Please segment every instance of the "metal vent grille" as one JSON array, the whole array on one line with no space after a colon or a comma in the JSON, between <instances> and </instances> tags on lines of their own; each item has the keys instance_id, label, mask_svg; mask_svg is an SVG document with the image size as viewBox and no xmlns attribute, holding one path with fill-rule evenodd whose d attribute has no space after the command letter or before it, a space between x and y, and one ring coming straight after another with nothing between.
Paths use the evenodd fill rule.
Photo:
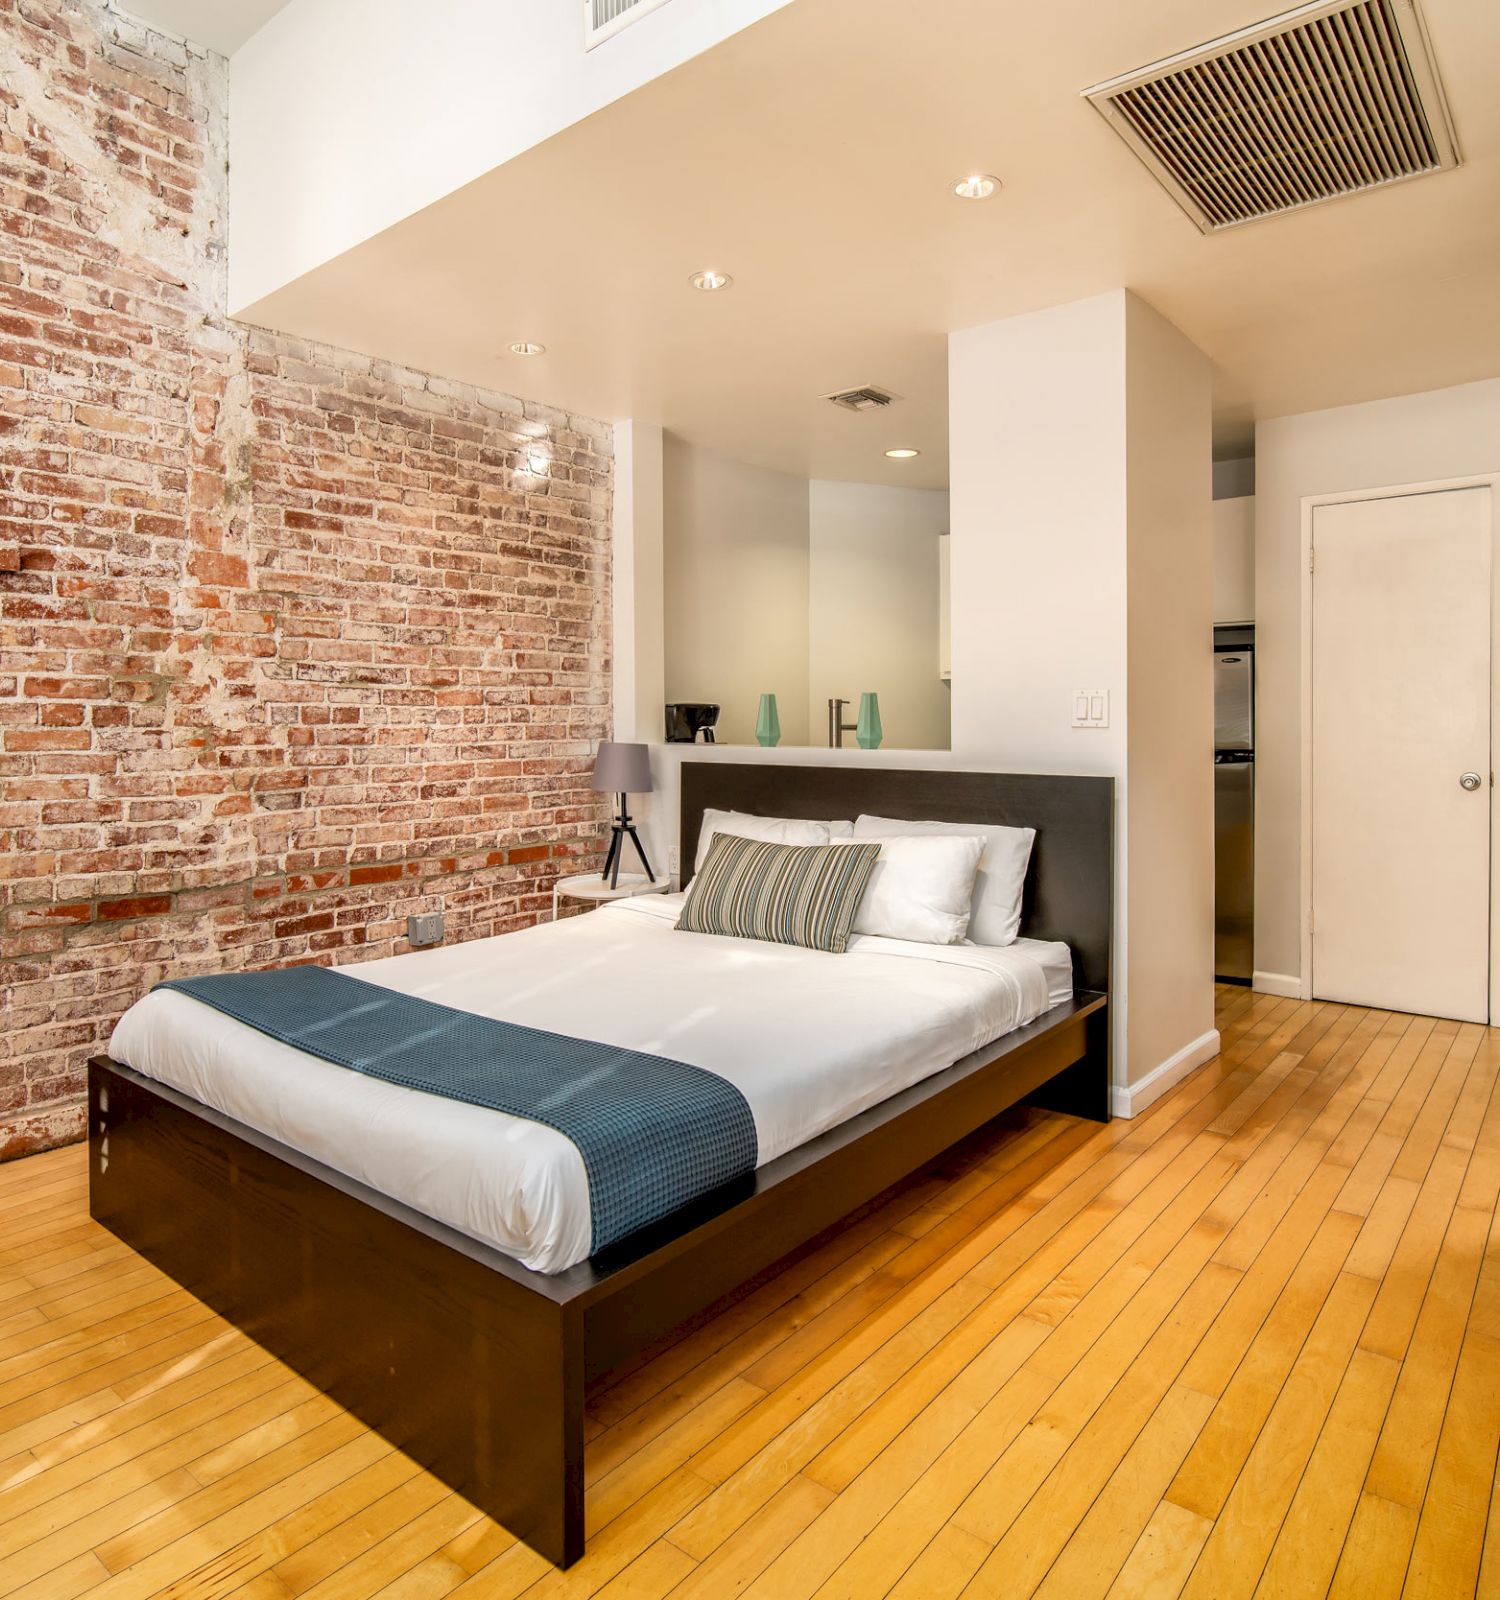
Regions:
<instances>
[{"instance_id":1,"label":"metal vent grille","mask_svg":"<svg viewBox=\"0 0 1500 1600\"><path fill-rule=\"evenodd\" d=\"M829 394L824 397L832 403L845 409L858 412L882 409L891 405L897 396L890 392L871 384Z\"/></svg>"},{"instance_id":2,"label":"metal vent grille","mask_svg":"<svg viewBox=\"0 0 1500 1600\"><path fill-rule=\"evenodd\" d=\"M585 48L592 48L649 12L664 4L666 0L584 0Z\"/></svg>"},{"instance_id":3,"label":"metal vent grille","mask_svg":"<svg viewBox=\"0 0 1500 1600\"><path fill-rule=\"evenodd\" d=\"M1453 167L1459 156L1425 31L1410 0L1336 0L1306 6L1085 92L1205 233Z\"/></svg>"}]
</instances>

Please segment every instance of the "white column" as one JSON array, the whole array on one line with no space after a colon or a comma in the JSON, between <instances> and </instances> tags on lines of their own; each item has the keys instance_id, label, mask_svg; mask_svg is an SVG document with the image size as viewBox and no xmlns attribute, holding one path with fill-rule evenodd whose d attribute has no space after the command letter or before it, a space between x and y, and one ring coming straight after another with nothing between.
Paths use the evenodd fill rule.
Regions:
<instances>
[{"instance_id":1,"label":"white column","mask_svg":"<svg viewBox=\"0 0 1500 1600\"><path fill-rule=\"evenodd\" d=\"M662 427L628 420L614 424L615 478L613 537L613 640L614 736L617 740L657 743L663 738L664 694L663 448Z\"/></svg>"},{"instance_id":2,"label":"white column","mask_svg":"<svg viewBox=\"0 0 1500 1600\"><path fill-rule=\"evenodd\" d=\"M1212 990L1214 925L1211 370L1207 359L1167 321L1134 295L1127 295L1127 779L1129 806L1127 835L1129 1048L1126 1062L1134 1109L1139 1109L1217 1049Z\"/></svg>"},{"instance_id":3,"label":"white column","mask_svg":"<svg viewBox=\"0 0 1500 1600\"><path fill-rule=\"evenodd\" d=\"M1114 1013L1116 1107L1135 1110L1218 1046L1212 1023L1211 446L1209 364L1171 325L1126 290L957 333L950 338L953 751L956 765L1111 776L1117 793ZM1074 696L1081 690L1109 696L1108 727L1073 728Z\"/></svg>"}]
</instances>

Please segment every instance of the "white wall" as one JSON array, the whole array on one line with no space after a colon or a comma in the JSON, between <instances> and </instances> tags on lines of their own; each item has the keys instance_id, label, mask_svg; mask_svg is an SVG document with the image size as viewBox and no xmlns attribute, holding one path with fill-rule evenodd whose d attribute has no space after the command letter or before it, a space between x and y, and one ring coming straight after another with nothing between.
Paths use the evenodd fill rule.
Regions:
<instances>
[{"instance_id":1,"label":"white wall","mask_svg":"<svg viewBox=\"0 0 1500 1600\"><path fill-rule=\"evenodd\" d=\"M612 591L612 668L614 739L635 742L662 740L665 666L664 509L664 439L661 427L627 420L615 424Z\"/></svg>"},{"instance_id":2,"label":"white wall","mask_svg":"<svg viewBox=\"0 0 1500 1600\"><path fill-rule=\"evenodd\" d=\"M710 701L722 705L717 737L725 743L753 743L760 693L776 693L784 743L808 742L809 494L806 479L751 466L693 447L668 433L664 452L665 700Z\"/></svg>"},{"instance_id":3,"label":"white wall","mask_svg":"<svg viewBox=\"0 0 1500 1600\"><path fill-rule=\"evenodd\" d=\"M878 693L886 742L898 748L948 750L950 742L950 691L939 675L939 537L949 530L948 492L814 479L810 486L809 728L815 740L825 737L828 698L855 699L866 690Z\"/></svg>"},{"instance_id":4,"label":"white wall","mask_svg":"<svg viewBox=\"0 0 1500 1600\"><path fill-rule=\"evenodd\" d=\"M720 743L752 744L760 693L777 694L783 744L826 746L827 700L834 695L853 700L869 689L879 694L886 743L894 747L948 749L949 693L938 672L938 536L948 528L947 492L809 480L739 463L666 434L663 465L664 699L709 700L721 704Z\"/></svg>"},{"instance_id":5,"label":"white wall","mask_svg":"<svg viewBox=\"0 0 1500 1600\"><path fill-rule=\"evenodd\" d=\"M957 766L1112 775L1116 779L1117 829L1114 1025L1118 1103L1134 1110L1218 1046L1212 1018L1211 504L1209 364L1180 334L1132 294L1115 293L956 334L949 339L953 611L953 755ZM1106 691L1112 699L1109 728L1077 730L1070 725L1075 690Z\"/></svg>"},{"instance_id":6,"label":"white wall","mask_svg":"<svg viewBox=\"0 0 1500 1600\"><path fill-rule=\"evenodd\" d=\"M1246 623L1254 619L1254 516L1255 462L1253 456L1214 461L1212 467L1214 571L1214 622L1219 623Z\"/></svg>"},{"instance_id":7,"label":"white wall","mask_svg":"<svg viewBox=\"0 0 1500 1600\"><path fill-rule=\"evenodd\" d=\"M583 49L583 7L574 0L516 0L484 4L459 0L293 0L235 52L231 64L230 123L230 310L236 313L302 274L457 189L786 4L789 0L678 0L657 9L590 52Z\"/></svg>"},{"instance_id":8,"label":"white wall","mask_svg":"<svg viewBox=\"0 0 1500 1600\"><path fill-rule=\"evenodd\" d=\"M1214 499L1212 517L1214 623L1245 623L1253 621L1255 614L1255 572L1254 521L1255 504L1253 496Z\"/></svg>"},{"instance_id":9,"label":"white wall","mask_svg":"<svg viewBox=\"0 0 1500 1600\"><path fill-rule=\"evenodd\" d=\"M1500 471L1500 379L1269 421L1257 425L1256 559L1257 699L1256 904L1255 963L1258 984L1297 993L1301 983L1301 774L1303 647L1302 518L1303 498L1352 490L1421 483Z\"/></svg>"},{"instance_id":10,"label":"white wall","mask_svg":"<svg viewBox=\"0 0 1500 1600\"><path fill-rule=\"evenodd\" d=\"M1255 462L1253 456L1213 461L1212 471L1213 496L1215 500L1252 496L1255 491Z\"/></svg>"},{"instance_id":11,"label":"white wall","mask_svg":"<svg viewBox=\"0 0 1500 1600\"><path fill-rule=\"evenodd\" d=\"M952 712L953 755L960 766L994 756L1007 757L1023 769L1123 776L1126 755L1125 324L1122 293L1116 293L954 334L950 339L950 459L953 669ZM1073 691L1079 687L1109 692L1120 710L1107 730L1070 729Z\"/></svg>"},{"instance_id":12,"label":"white wall","mask_svg":"<svg viewBox=\"0 0 1500 1600\"><path fill-rule=\"evenodd\" d=\"M1208 361L1179 331L1134 295L1126 295L1127 581L1128 992L1130 1003L1128 1082L1133 1086L1205 1037L1217 1047L1213 1000L1214 898L1211 474L1211 375Z\"/></svg>"}]
</instances>

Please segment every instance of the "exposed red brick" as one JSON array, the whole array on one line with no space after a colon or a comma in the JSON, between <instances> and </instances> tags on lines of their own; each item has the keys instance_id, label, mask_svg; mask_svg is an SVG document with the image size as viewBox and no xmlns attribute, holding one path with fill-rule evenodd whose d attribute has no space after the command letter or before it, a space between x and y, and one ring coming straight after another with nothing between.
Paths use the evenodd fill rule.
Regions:
<instances>
[{"instance_id":1,"label":"exposed red brick","mask_svg":"<svg viewBox=\"0 0 1500 1600\"><path fill-rule=\"evenodd\" d=\"M544 860L548 858L551 852L547 845L537 845L511 849L506 853L509 864L520 864Z\"/></svg>"},{"instance_id":2,"label":"exposed red brick","mask_svg":"<svg viewBox=\"0 0 1500 1600\"><path fill-rule=\"evenodd\" d=\"M30 731L20 729L7 732L4 736L4 746L7 751L18 752L53 751L85 751L91 748L91 736L87 731L49 730Z\"/></svg>"},{"instance_id":3,"label":"exposed red brick","mask_svg":"<svg viewBox=\"0 0 1500 1600\"><path fill-rule=\"evenodd\" d=\"M353 867L348 874L348 880L351 885L363 885L387 883L399 881L403 876L403 868L398 865Z\"/></svg>"},{"instance_id":4,"label":"exposed red brick","mask_svg":"<svg viewBox=\"0 0 1500 1600\"><path fill-rule=\"evenodd\" d=\"M5 845L5 915L0 927L0 1159L81 1135L83 1069L126 1006L165 974L383 956L404 951L407 914L443 909L450 940L511 931L547 914L552 874L597 863L605 809L589 787L588 750L607 729L611 460L605 428L355 356L229 322L211 246L224 214L225 69L168 44L127 56L111 41L119 20L100 0L0 0L0 47L13 114L0 130L0 836ZM547 475L526 473L521 453L543 434Z\"/></svg>"},{"instance_id":5,"label":"exposed red brick","mask_svg":"<svg viewBox=\"0 0 1500 1600\"><path fill-rule=\"evenodd\" d=\"M93 700L107 698L109 691L109 680L105 678L66 678L28 676L24 681L23 692L26 697L51 697L75 700Z\"/></svg>"},{"instance_id":6,"label":"exposed red brick","mask_svg":"<svg viewBox=\"0 0 1500 1600\"><path fill-rule=\"evenodd\" d=\"M81 925L93 920L93 905L86 903L57 904L42 906L12 906L7 913L7 925L13 928L29 928L70 924Z\"/></svg>"},{"instance_id":7,"label":"exposed red brick","mask_svg":"<svg viewBox=\"0 0 1500 1600\"><path fill-rule=\"evenodd\" d=\"M167 895L129 897L100 902L97 908L97 915L101 921L119 921L163 915L172 910L172 897Z\"/></svg>"},{"instance_id":8,"label":"exposed red brick","mask_svg":"<svg viewBox=\"0 0 1500 1600\"><path fill-rule=\"evenodd\" d=\"M187 562L189 574L205 583L238 587L246 587L249 575L248 566L244 558L207 551L195 551Z\"/></svg>"},{"instance_id":9,"label":"exposed red brick","mask_svg":"<svg viewBox=\"0 0 1500 1600\"><path fill-rule=\"evenodd\" d=\"M53 1103L31 1114L25 1114L0 1120L0 1163L80 1141L86 1135L86 1108L78 1098Z\"/></svg>"}]
</instances>

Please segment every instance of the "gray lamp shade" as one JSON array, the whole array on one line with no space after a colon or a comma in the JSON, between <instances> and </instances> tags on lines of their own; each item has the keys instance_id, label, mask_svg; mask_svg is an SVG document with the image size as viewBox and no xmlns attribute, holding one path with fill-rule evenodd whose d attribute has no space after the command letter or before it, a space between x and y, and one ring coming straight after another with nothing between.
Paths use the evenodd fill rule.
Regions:
<instances>
[{"instance_id":1,"label":"gray lamp shade","mask_svg":"<svg viewBox=\"0 0 1500 1600\"><path fill-rule=\"evenodd\" d=\"M591 787L596 791L629 794L649 793L653 789L647 744L602 741L597 752Z\"/></svg>"}]
</instances>

